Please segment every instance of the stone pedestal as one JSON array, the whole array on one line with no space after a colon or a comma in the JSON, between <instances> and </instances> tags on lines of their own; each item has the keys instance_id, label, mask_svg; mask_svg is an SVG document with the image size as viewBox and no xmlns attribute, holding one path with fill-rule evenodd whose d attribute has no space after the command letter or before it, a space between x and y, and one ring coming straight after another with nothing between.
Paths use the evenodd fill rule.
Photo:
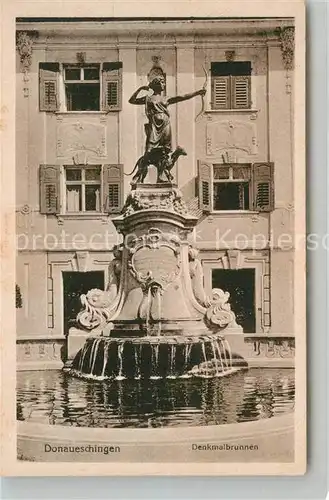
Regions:
<instances>
[{"instance_id":1,"label":"stone pedestal","mask_svg":"<svg viewBox=\"0 0 329 500\"><path fill-rule=\"evenodd\" d=\"M101 331L102 335L117 338L161 337L202 337L215 334L225 334L225 330L241 337L243 343L242 328L236 324L235 317L228 302L229 294L218 289L212 291L212 296L207 297L203 287L203 273L201 263L197 257L197 252L188 241L188 236L197 223L197 218L190 215L180 192L176 185L168 183L134 185L127 199L121 215L113 220L114 225L123 236L123 244L116 249L113 263L117 286L106 292L92 290L82 297L85 308L77 317L81 324L97 335Z\"/></svg>"},{"instance_id":2,"label":"stone pedestal","mask_svg":"<svg viewBox=\"0 0 329 500\"><path fill-rule=\"evenodd\" d=\"M189 214L178 188L170 184L146 185L141 184L135 187L129 196L121 216L112 221L124 238L122 265L122 300L120 310L112 319L113 325L111 336L180 335L199 335L206 332L199 308L193 302L191 291L188 285L189 275L189 245L186 239L198 220Z\"/></svg>"}]
</instances>

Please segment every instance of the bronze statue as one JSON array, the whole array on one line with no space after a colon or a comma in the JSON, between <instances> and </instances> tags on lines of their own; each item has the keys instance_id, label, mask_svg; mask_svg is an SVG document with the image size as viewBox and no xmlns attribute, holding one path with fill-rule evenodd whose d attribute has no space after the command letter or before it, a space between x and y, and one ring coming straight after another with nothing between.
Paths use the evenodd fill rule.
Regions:
<instances>
[{"instance_id":1,"label":"bronze statue","mask_svg":"<svg viewBox=\"0 0 329 500\"><path fill-rule=\"evenodd\" d=\"M194 92L180 96L168 97L163 96L162 93L165 87L165 83L163 77L155 77L148 86L142 86L136 90L129 100L129 103L137 105L144 105L148 122L145 126L146 140L144 155L138 160L133 171L129 175L137 171L133 178L133 183L144 182L148 169L148 165L155 165L158 173L157 182L170 182L173 178L170 171L180 155L186 155L185 150L179 146L172 152L172 138L170 118L168 107L170 105L190 99L199 95L204 96L207 91L203 88ZM147 91L151 90L153 93L139 97L139 93L144 90Z\"/></svg>"}]
</instances>

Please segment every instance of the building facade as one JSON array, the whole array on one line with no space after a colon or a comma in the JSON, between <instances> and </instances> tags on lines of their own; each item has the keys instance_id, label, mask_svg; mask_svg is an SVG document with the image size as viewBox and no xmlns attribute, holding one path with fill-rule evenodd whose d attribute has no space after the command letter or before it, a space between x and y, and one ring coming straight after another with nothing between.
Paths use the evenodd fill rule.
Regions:
<instances>
[{"instance_id":1,"label":"building facade","mask_svg":"<svg viewBox=\"0 0 329 500\"><path fill-rule=\"evenodd\" d=\"M166 96L182 95L204 87L207 94L170 107L174 146L181 145L188 154L179 158L173 174L191 211L200 218L193 237L202 261L206 289L221 288L230 292L232 306L247 338L293 337L294 196L293 121L293 59L294 29L292 20L282 19L182 21L168 20L37 21L20 19L17 23L16 171L17 235L17 264L16 287L18 367L61 366L66 356L66 339L80 306L79 297L90 289L107 287L113 247L121 241L111 220L120 212L130 188L131 173L137 160L144 152L144 126L147 120L143 106L130 105L128 100L138 87L146 85L156 76L164 76ZM148 181L155 180L151 167Z\"/></svg>"}]
</instances>

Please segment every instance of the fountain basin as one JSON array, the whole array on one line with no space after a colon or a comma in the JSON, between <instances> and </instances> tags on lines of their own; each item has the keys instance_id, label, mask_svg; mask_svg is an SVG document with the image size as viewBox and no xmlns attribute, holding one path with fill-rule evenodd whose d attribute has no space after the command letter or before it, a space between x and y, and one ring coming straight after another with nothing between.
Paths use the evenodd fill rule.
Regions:
<instances>
[{"instance_id":1,"label":"fountain basin","mask_svg":"<svg viewBox=\"0 0 329 500\"><path fill-rule=\"evenodd\" d=\"M19 372L17 378L18 449L21 457L26 460L99 462L104 461L144 461L160 462L167 461L242 462L265 461L293 461L294 417L294 369L254 368L240 371L228 376L209 379L192 378L188 379L144 380L88 380L72 377L61 371ZM46 452L46 444L52 447L79 445L120 446L121 453ZM213 451L192 450L192 443L199 445L210 443L216 445L248 445L249 449L217 449Z\"/></svg>"},{"instance_id":2,"label":"fountain basin","mask_svg":"<svg viewBox=\"0 0 329 500\"><path fill-rule=\"evenodd\" d=\"M235 367L233 365L232 355L229 344L220 334L210 334L199 336L153 336L117 338L113 337L93 337L87 339L84 346L78 353L70 367L70 374L98 379L115 378L119 380L126 378L132 379L165 378L171 378L193 376L220 376L232 373L237 366L248 366L243 360L235 357Z\"/></svg>"},{"instance_id":3,"label":"fountain basin","mask_svg":"<svg viewBox=\"0 0 329 500\"><path fill-rule=\"evenodd\" d=\"M119 429L105 429L57 426L18 421L18 458L22 460L46 462L119 462L136 463L147 462L160 463L159 474L161 474L161 464L171 462L226 463L271 463L294 462L294 414L288 414L274 418L250 422L215 426L180 428L178 433L176 428L152 429ZM204 448L209 442L213 448L210 452ZM207 467L204 473L210 475L212 468ZM87 451L97 447L97 451L93 452ZM74 450L78 444L79 450ZM69 450L63 453L61 449ZM173 473L177 472L177 465Z\"/></svg>"}]
</instances>

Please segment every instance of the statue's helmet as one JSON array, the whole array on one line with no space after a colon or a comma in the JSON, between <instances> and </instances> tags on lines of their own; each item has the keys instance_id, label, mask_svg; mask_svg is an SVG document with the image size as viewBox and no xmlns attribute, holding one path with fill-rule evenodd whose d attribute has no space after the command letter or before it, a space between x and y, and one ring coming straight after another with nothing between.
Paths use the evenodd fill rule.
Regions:
<instances>
[{"instance_id":1,"label":"statue's helmet","mask_svg":"<svg viewBox=\"0 0 329 500\"><path fill-rule=\"evenodd\" d=\"M156 87L161 86L162 90L163 89L165 84L165 81L163 76L157 76L153 78L149 84L149 86L153 91Z\"/></svg>"}]
</instances>

